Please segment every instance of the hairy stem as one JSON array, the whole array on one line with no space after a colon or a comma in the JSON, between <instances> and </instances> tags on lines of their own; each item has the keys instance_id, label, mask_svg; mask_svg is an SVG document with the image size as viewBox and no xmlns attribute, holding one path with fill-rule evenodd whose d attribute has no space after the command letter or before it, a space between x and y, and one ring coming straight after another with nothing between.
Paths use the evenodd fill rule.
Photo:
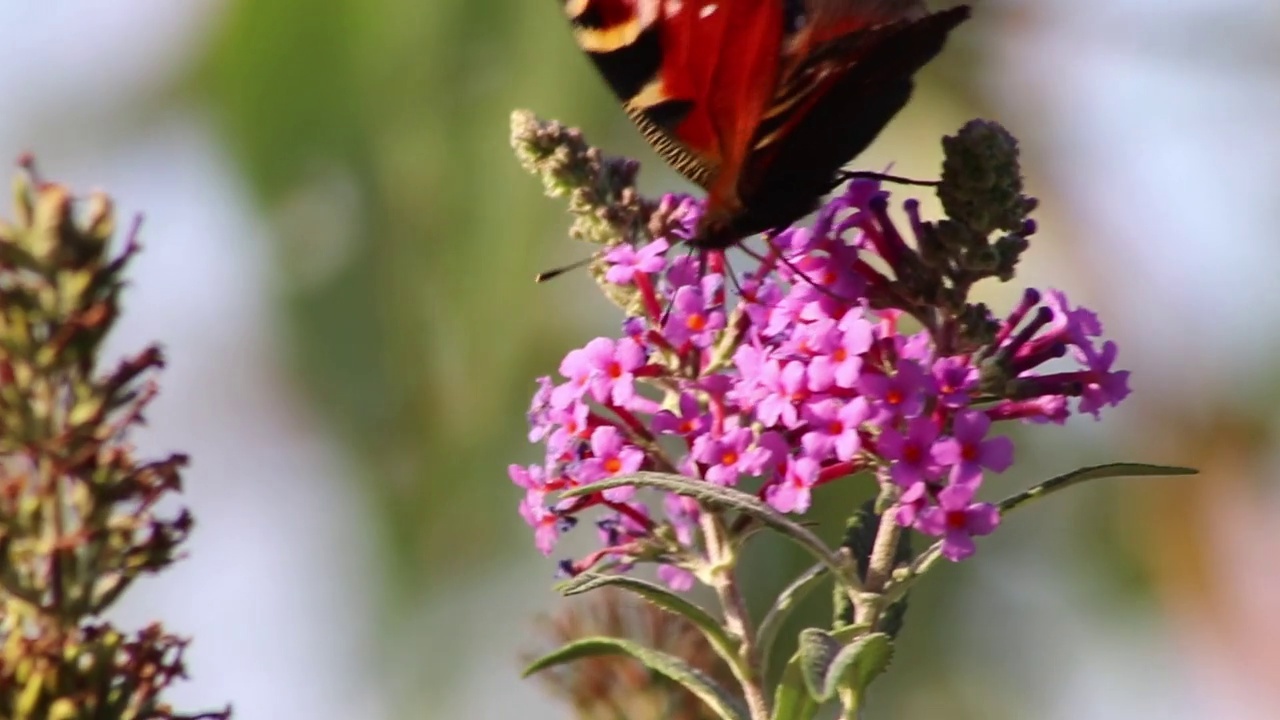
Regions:
<instances>
[{"instance_id":1,"label":"hairy stem","mask_svg":"<svg viewBox=\"0 0 1280 720\"><path fill-rule=\"evenodd\" d=\"M739 641L738 660L733 669L742 687L743 695L752 720L768 720L770 712L767 699L761 684L760 660L753 627L736 579L736 550L718 513L703 508L701 522L709 561L712 568L711 581L720 603L727 631Z\"/></svg>"}]
</instances>

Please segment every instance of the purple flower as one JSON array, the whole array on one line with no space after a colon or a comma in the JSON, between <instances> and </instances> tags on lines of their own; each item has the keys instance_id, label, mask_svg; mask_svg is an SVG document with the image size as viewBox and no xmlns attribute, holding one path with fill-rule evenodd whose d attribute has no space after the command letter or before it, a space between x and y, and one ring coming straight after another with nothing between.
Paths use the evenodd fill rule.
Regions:
<instances>
[{"instance_id":1,"label":"purple flower","mask_svg":"<svg viewBox=\"0 0 1280 720\"><path fill-rule=\"evenodd\" d=\"M529 411L526 416L530 428L528 434L529 441L533 443L539 442L547 436L553 427L549 416L554 385L549 377L543 376L537 379L538 388L531 401Z\"/></svg>"},{"instance_id":2,"label":"purple flower","mask_svg":"<svg viewBox=\"0 0 1280 720\"><path fill-rule=\"evenodd\" d=\"M581 482L588 483L607 478L633 474L641 468L645 459L644 453L638 448L627 444L621 432L614 426L600 426L592 432L590 444L592 457L583 463L578 477ZM607 490L602 493L605 499L611 502L627 502L634 494L634 487L624 486Z\"/></svg>"},{"instance_id":3,"label":"purple flower","mask_svg":"<svg viewBox=\"0 0 1280 720\"><path fill-rule=\"evenodd\" d=\"M811 501L811 491L818 478L819 468L817 461L807 457L789 458L784 475L779 481L769 486L766 491L766 502L779 512L788 513L796 512L801 513L808 511Z\"/></svg>"},{"instance_id":4,"label":"purple flower","mask_svg":"<svg viewBox=\"0 0 1280 720\"><path fill-rule=\"evenodd\" d=\"M706 480L718 485L735 485L740 475L755 475L760 473L773 461L774 453L767 442L757 443L754 433L750 428L733 428L718 437L707 435L699 436L693 443L691 454L694 459L707 466L704 476Z\"/></svg>"},{"instance_id":5,"label":"purple flower","mask_svg":"<svg viewBox=\"0 0 1280 720\"><path fill-rule=\"evenodd\" d=\"M929 496L929 485L924 482L915 482L905 489L899 499L893 516L898 525L908 527L914 525L921 512L928 506Z\"/></svg>"},{"instance_id":6,"label":"purple flower","mask_svg":"<svg viewBox=\"0 0 1280 720\"><path fill-rule=\"evenodd\" d=\"M708 302L718 291L720 283L720 275L710 275L698 285L687 285L680 288L675 293L664 329L664 333L669 342L678 347L688 342L699 348L707 348L715 342L717 332L725 327L725 316L723 311Z\"/></svg>"},{"instance_id":7,"label":"purple flower","mask_svg":"<svg viewBox=\"0 0 1280 720\"><path fill-rule=\"evenodd\" d=\"M908 431L905 436L893 427L887 427L881 432L878 448L884 458L891 461L890 477L899 487L907 488L916 483L929 480L936 476L939 462L935 456L939 427L933 419L926 415L909 420Z\"/></svg>"},{"instance_id":8,"label":"purple flower","mask_svg":"<svg viewBox=\"0 0 1280 720\"><path fill-rule=\"evenodd\" d=\"M669 564L663 564L658 567L657 574L659 579L674 591L681 592L690 590L693 586L695 578L691 572L683 568Z\"/></svg>"},{"instance_id":9,"label":"purple flower","mask_svg":"<svg viewBox=\"0 0 1280 720\"><path fill-rule=\"evenodd\" d=\"M668 410L662 410L654 414L651 424L652 429L659 434L675 434L687 437L702 434L710 426L710 416L704 413L696 396L691 393L685 392L680 394L678 405L679 415Z\"/></svg>"},{"instance_id":10,"label":"purple flower","mask_svg":"<svg viewBox=\"0 0 1280 720\"><path fill-rule=\"evenodd\" d=\"M972 392L976 389L979 379L978 369L970 364L965 357L945 357L940 359L933 365L932 372L938 395L938 402L945 407L960 408L969 405Z\"/></svg>"},{"instance_id":11,"label":"purple flower","mask_svg":"<svg viewBox=\"0 0 1280 720\"><path fill-rule=\"evenodd\" d=\"M589 382L592 395L597 402L605 403L610 402L623 407L635 396L635 377L632 373L645 365L646 354L642 346L631 338L624 338L616 342L607 338L598 338L588 343L583 350L583 355L578 362L586 365L590 369ZM575 364L574 371L581 372Z\"/></svg>"},{"instance_id":12,"label":"purple flower","mask_svg":"<svg viewBox=\"0 0 1280 720\"><path fill-rule=\"evenodd\" d=\"M934 455L939 464L952 466L950 480L953 485L975 486L981 482L983 467L997 473L1004 472L1013 462L1013 442L1006 436L984 439L991 426L991 420L983 411L967 410L957 414L954 420L951 438L944 439L937 444Z\"/></svg>"},{"instance_id":13,"label":"purple flower","mask_svg":"<svg viewBox=\"0 0 1280 720\"><path fill-rule=\"evenodd\" d=\"M559 366L559 372L568 381L553 388L550 397L550 406L554 408L564 408L580 400L586 392L594 370L588 359L588 355L585 349L575 349L568 352Z\"/></svg>"},{"instance_id":14,"label":"purple flower","mask_svg":"<svg viewBox=\"0 0 1280 720\"><path fill-rule=\"evenodd\" d=\"M806 454L820 461L833 457L842 461L851 460L861 448L860 427L872 414L865 398L857 397L850 401L827 399L806 405L803 413L809 429L800 439Z\"/></svg>"},{"instance_id":15,"label":"purple flower","mask_svg":"<svg viewBox=\"0 0 1280 720\"><path fill-rule=\"evenodd\" d=\"M545 469L540 465L534 465L524 466L512 464L508 466L509 477L517 486L527 490L542 491L545 485Z\"/></svg>"},{"instance_id":16,"label":"purple flower","mask_svg":"<svg viewBox=\"0 0 1280 720\"><path fill-rule=\"evenodd\" d=\"M565 518L529 497L525 497L521 502L519 508L521 515L530 526L534 528L535 547L545 556L550 554L560 534L574 525L572 518Z\"/></svg>"},{"instance_id":17,"label":"purple flower","mask_svg":"<svg viewBox=\"0 0 1280 720\"><path fill-rule=\"evenodd\" d=\"M799 426L798 404L809 397L806 380L806 366L797 360L782 364L777 360L770 360L762 365L758 380L766 392L756 407L756 417L767 425L781 424L790 429Z\"/></svg>"},{"instance_id":18,"label":"purple flower","mask_svg":"<svg viewBox=\"0 0 1280 720\"><path fill-rule=\"evenodd\" d=\"M554 427L546 441L548 457L558 457L566 453L573 454L575 444L584 442L589 439L589 408L585 402L576 401L568 407L553 409L548 413L548 420Z\"/></svg>"},{"instance_id":19,"label":"purple flower","mask_svg":"<svg viewBox=\"0 0 1280 720\"><path fill-rule=\"evenodd\" d=\"M697 500L664 492L660 503L640 504L632 486L569 499L557 495L566 489L651 468L722 486L747 486L746 478L759 478L759 496L778 512L803 513L810 509L815 485L847 477L901 487L901 495L883 519L941 538L945 556L955 561L973 553L973 537L991 532L1000 520L993 505L973 502L984 473L1005 471L1013 461L1013 443L991 427L1010 420L1063 423L1075 408L1094 415L1128 395L1128 373L1117 368L1115 343L1103 342L1098 317L1055 292L1025 291L1017 306L1001 318L966 298L967 287L947 282L947 273L921 272L922 251L945 254L914 201L903 206L911 226L894 227L886 192L875 182L859 181L821 208L813 225L771 232L758 266L739 273L738 294L725 289L731 271L722 254L683 252L698 230L704 203L686 197L666 196L648 221L655 242L606 248L605 281L636 287L620 339L599 338L565 355L558 379L540 378L528 414L530 440L546 444L544 463L508 468L511 480L525 491L519 512L534 529L535 544L545 554L578 517L595 523L601 549L565 566L571 575L602 561L621 573L634 564L655 562L660 580L678 590L689 589L700 576L696 567L708 554ZM874 479L855 471L873 468Z\"/></svg>"},{"instance_id":20,"label":"purple flower","mask_svg":"<svg viewBox=\"0 0 1280 720\"><path fill-rule=\"evenodd\" d=\"M604 276L607 281L614 284L625 285L632 283L636 273L652 274L661 270L666 264L664 255L671 245L664 239L658 239L637 250L632 245L624 243L614 247L604 256L604 260L611 265Z\"/></svg>"},{"instance_id":21,"label":"purple flower","mask_svg":"<svg viewBox=\"0 0 1280 720\"><path fill-rule=\"evenodd\" d=\"M1101 353L1090 353L1088 368L1085 372L1085 382L1079 407L1080 411L1092 414L1097 419L1102 406L1116 406L1131 393L1128 385L1129 371L1112 372L1111 368L1117 358L1118 348L1114 342L1108 341L1103 344Z\"/></svg>"},{"instance_id":22,"label":"purple flower","mask_svg":"<svg viewBox=\"0 0 1280 720\"><path fill-rule=\"evenodd\" d=\"M833 386L848 389L856 388L863 364L862 354L871 348L873 340L873 330L860 311L854 310L845 314L837 324L832 344L813 359L809 366L810 386L812 390L824 390Z\"/></svg>"},{"instance_id":23,"label":"purple flower","mask_svg":"<svg viewBox=\"0 0 1280 720\"><path fill-rule=\"evenodd\" d=\"M879 412L873 422L885 423L902 418L912 418L920 414L924 409L926 392L932 391L932 378L923 371L918 363L910 360L902 359L895 364L895 372L891 375L865 373L859 378L858 387L864 395L876 401L873 407Z\"/></svg>"},{"instance_id":24,"label":"purple flower","mask_svg":"<svg viewBox=\"0 0 1280 720\"><path fill-rule=\"evenodd\" d=\"M960 561L972 555L976 549L971 537L987 535L998 526L1000 518L997 508L989 503L971 503L973 492L971 487L952 485L938 492L938 505L921 511L915 528L927 535L943 538L942 555L951 561Z\"/></svg>"}]
</instances>

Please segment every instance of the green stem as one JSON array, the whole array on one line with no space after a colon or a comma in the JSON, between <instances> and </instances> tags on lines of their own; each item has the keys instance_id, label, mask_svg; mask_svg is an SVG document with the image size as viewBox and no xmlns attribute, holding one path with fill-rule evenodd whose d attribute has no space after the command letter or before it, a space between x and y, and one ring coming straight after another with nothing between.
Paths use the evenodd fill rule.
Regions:
<instances>
[{"instance_id":1,"label":"green stem","mask_svg":"<svg viewBox=\"0 0 1280 720\"><path fill-rule=\"evenodd\" d=\"M737 661L732 669L740 684L752 720L768 720L770 712L769 705L761 684L760 664L754 630L736 579L736 549L728 536L720 516L704 507L701 522L709 561L712 567L711 581L721 605L727 631L740 641Z\"/></svg>"}]
</instances>

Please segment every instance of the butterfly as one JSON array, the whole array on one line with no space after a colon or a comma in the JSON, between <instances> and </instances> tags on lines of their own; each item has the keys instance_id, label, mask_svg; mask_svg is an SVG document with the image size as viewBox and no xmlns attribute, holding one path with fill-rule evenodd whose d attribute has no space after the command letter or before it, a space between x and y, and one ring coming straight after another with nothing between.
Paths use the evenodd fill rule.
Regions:
<instances>
[{"instance_id":1,"label":"butterfly","mask_svg":"<svg viewBox=\"0 0 1280 720\"><path fill-rule=\"evenodd\" d=\"M688 243L706 251L732 247L753 234L787 226L815 209L821 197L840 184L842 166L865 149L907 102L913 90L913 75L940 52L949 33L971 14L968 5L930 13L920 0L562 0L577 42L595 64L647 141L673 168L707 192L705 211Z\"/></svg>"}]
</instances>

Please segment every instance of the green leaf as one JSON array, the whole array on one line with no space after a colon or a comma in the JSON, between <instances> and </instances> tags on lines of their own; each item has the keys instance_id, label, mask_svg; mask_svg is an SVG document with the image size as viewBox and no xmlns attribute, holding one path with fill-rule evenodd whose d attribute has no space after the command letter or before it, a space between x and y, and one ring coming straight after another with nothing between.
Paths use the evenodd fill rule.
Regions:
<instances>
[{"instance_id":1,"label":"green leaf","mask_svg":"<svg viewBox=\"0 0 1280 720\"><path fill-rule=\"evenodd\" d=\"M1025 491L1005 499L998 504L999 511L1003 515L1025 504L1066 488L1089 480L1118 477L1177 476L1199 474L1196 469L1174 466L1165 466L1136 463L1113 463L1081 468L1049 479Z\"/></svg>"},{"instance_id":2,"label":"green leaf","mask_svg":"<svg viewBox=\"0 0 1280 720\"><path fill-rule=\"evenodd\" d=\"M886 670L892 658L892 641L886 633L861 634L848 641L849 632L843 631L836 633L810 628L801 633L798 653L801 676L811 696L820 703L832 700L841 688L850 688L860 696L872 680Z\"/></svg>"},{"instance_id":3,"label":"green leaf","mask_svg":"<svg viewBox=\"0 0 1280 720\"><path fill-rule=\"evenodd\" d=\"M829 666L822 686L823 698L833 697L841 686L852 685L857 695L861 695L874 679L885 671L889 666L893 656L893 645L890 636L885 633L872 633L859 637L841 649Z\"/></svg>"},{"instance_id":4,"label":"green leaf","mask_svg":"<svg viewBox=\"0 0 1280 720\"><path fill-rule=\"evenodd\" d=\"M820 707L810 694L806 688L801 667L801 654L797 651L786 665L775 691L774 704L770 720L810 720L815 717Z\"/></svg>"},{"instance_id":5,"label":"green leaf","mask_svg":"<svg viewBox=\"0 0 1280 720\"><path fill-rule=\"evenodd\" d=\"M612 655L627 655L639 661L651 670L681 685L700 699L723 720L747 720L748 713L743 703L703 673L677 657L647 648L637 643L617 638L593 637L572 642L536 660L525 669L523 676L527 677L542 670L583 658Z\"/></svg>"},{"instance_id":6,"label":"green leaf","mask_svg":"<svg viewBox=\"0 0 1280 720\"><path fill-rule=\"evenodd\" d=\"M817 585L826 575L827 569L821 564L816 564L806 570L781 591L777 599L762 620L758 628L756 638L760 656L765 664L760 674L767 677L768 671L767 664L771 649L784 622L794 609Z\"/></svg>"},{"instance_id":7,"label":"green leaf","mask_svg":"<svg viewBox=\"0 0 1280 720\"><path fill-rule=\"evenodd\" d=\"M559 585L556 589L566 596L582 594L601 587L614 586L633 592L661 608L685 618L701 630L715 651L733 668L738 661L738 644L725 630L723 624L701 607L659 585L628 576L591 574L587 573Z\"/></svg>"},{"instance_id":8,"label":"green leaf","mask_svg":"<svg viewBox=\"0 0 1280 720\"><path fill-rule=\"evenodd\" d=\"M735 510L753 518L793 540L829 569L842 585L859 591L861 587L851 568L819 538L806 528L778 512L754 496L738 490L679 475L647 472L612 478L571 489L563 493L563 497L583 496L614 488L629 486L654 488L693 498L709 507Z\"/></svg>"},{"instance_id":9,"label":"green leaf","mask_svg":"<svg viewBox=\"0 0 1280 720\"><path fill-rule=\"evenodd\" d=\"M831 699L832 693L826 692L828 670L841 651L841 643L831 634L818 628L808 628L800 633L798 652L801 675L810 695L820 703Z\"/></svg>"}]
</instances>

